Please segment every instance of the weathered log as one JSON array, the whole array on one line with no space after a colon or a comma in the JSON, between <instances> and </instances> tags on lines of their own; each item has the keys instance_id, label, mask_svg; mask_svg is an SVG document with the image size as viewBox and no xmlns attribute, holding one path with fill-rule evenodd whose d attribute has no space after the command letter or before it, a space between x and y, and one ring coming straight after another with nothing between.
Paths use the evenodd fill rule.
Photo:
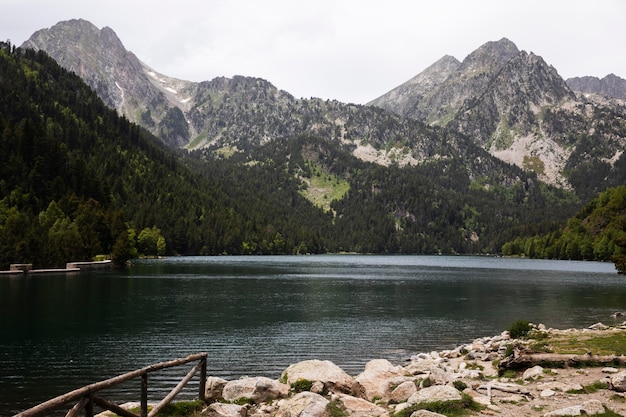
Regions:
<instances>
[{"instance_id":1,"label":"weathered log","mask_svg":"<svg viewBox=\"0 0 626 417\"><path fill-rule=\"evenodd\" d=\"M604 366L613 365L618 366L626 364L626 356L583 354L584 355L570 354L540 353L518 351L514 351L514 354L502 360L498 365L499 371L509 370L522 370L537 366L556 368L576 367L587 366Z\"/></svg>"},{"instance_id":2,"label":"weathered log","mask_svg":"<svg viewBox=\"0 0 626 417\"><path fill-rule=\"evenodd\" d=\"M521 394L527 396L532 397L529 391L524 387L515 385L490 382L490 383L479 386L476 390L487 390L487 396L491 402L492 395L491 390L497 390L509 393Z\"/></svg>"}]
</instances>

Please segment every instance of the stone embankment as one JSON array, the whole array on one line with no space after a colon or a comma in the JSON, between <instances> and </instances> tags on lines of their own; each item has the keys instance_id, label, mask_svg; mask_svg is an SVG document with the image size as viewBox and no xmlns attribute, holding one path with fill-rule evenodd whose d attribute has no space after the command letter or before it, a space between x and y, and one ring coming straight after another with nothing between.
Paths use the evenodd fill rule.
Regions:
<instances>
[{"instance_id":1,"label":"stone embankment","mask_svg":"<svg viewBox=\"0 0 626 417\"><path fill-rule=\"evenodd\" d=\"M279 380L262 377L248 377L229 381L214 377L208 377L206 392L208 405L201 415L215 417L333 417L337 416L372 417L406 416L413 417L443 415L422 408L432 408L433 404L443 405L464 404L471 398L476 409L469 414L503 416L546 416L602 415L607 409L626 416L626 371L611 367L551 368L536 366L500 377L497 364L511 353L511 345L529 342L510 339L508 331L496 336L481 338L452 350L417 354L400 367L382 359L369 361L362 373L356 376L349 375L330 361L309 360L294 364L284 370ZM575 338L590 332L623 332L626 326L608 328L596 325L593 329L573 330L546 329L542 325L535 327L548 334L568 334Z\"/></svg>"}]
</instances>

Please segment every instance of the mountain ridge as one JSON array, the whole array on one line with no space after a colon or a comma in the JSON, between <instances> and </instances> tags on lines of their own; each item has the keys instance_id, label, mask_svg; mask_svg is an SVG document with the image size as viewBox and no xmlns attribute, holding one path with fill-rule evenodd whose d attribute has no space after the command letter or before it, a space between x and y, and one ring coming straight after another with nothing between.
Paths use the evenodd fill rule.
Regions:
<instances>
[{"instance_id":1,"label":"mountain ridge","mask_svg":"<svg viewBox=\"0 0 626 417\"><path fill-rule=\"evenodd\" d=\"M120 113L147 128L171 146L199 149L214 153L248 152L250 148L276 139L306 134L320 135L339 143L360 159L386 165L396 163L401 166L423 164L440 158L457 157L470 142L488 151L490 155L537 174L542 181L568 189L576 189L588 197L604 188L598 173L607 171L610 179L626 142L626 121L619 106L606 107L601 103L577 97L553 68L537 55L520 50L507 37L481 45L461 62L447 55L406 83L364 106L341 103L333 100L296 99L287 92L277 89L268 81L251 77L216 78L210 81L194 83L167 77L143 64L140 71L135 64L127 66L128 78L135 71L136 85L122 86L115 75L95 84L101 95L119 97L119 90L124 91L124 105ZM67 49L74 50L74 67L85 60L85 51L74 44L58 45L41 41L24 43L43 48L54 58L63 57ZM109 46L120 55L128 53L117 40L106 33L93 39L113 39ZM458 132L470 140L452 134L446 139L426 126L439 126ZM59 23L57 30L72 30L70 23ZM603 144L597 150L589 148L591 142ZM107 45L99 43L97 49L107 49ZM603 125L601 137L598 133L598 125ZM102 70L96 67L93 73L102 74ZM378 106L387 112L376 111Z\"/></svg>"},{"instance_id":2,"label":"mountain ridge","mask_svg":"<svg viewBox=\"0 0 626 417\"><path fill-rule=\"evenodd\" d=\"M594 164L609 164L608 170L613 170L613 162L622 156L621 150L626 143L626 112L615 104L582 98L571 89L554 68L532 52L520 51L507 37L495 42L488 42L470 54L441 82L435 85L419 85L406 83L368 103L428 124L445 126L469 136L492 155L527 170L535 171L544 182L567 188L581 188L577 171L586 170L591 159ZM618 128L600 137L595 126L601 122L598 117L611 117ZM601 143L603 155L581 154L580 149L588 149L588 144L580 145L590 137ZM607 116L604 110L610 110L613 116ZM403 89L404 94L398 98L398 91ZM411 80L421 79L419 74Z\"/></svg>"}]
</instances>

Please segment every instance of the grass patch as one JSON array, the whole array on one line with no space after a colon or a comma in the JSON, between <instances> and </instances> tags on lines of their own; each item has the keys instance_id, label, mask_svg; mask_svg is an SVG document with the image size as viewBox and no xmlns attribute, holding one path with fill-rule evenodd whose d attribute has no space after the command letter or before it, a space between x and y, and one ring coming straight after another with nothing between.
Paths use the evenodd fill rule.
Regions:
<instances>
[{"instance_id":1,"label":"grass patch","mask_svg":"<svg viewBox=\"0 0 626 417\"><path fill-rule=\"evenodd\" d=\"M330 174L323 169L320 165L309 162L307 163L311 173L311 178L301 178L306 184L305 188L299 191L300 194L310 201L316 206L321 208L325 211L331 211L330 206L331 202L342 198L350 190L350 183L346 180L342 179L338 176Z\"/></svg>"},{"instance_id":2,"label":"grass patch","mask_svg":"<svg viewBox=\"0 0 626 417\"><path fill-rule=\"evenodd\" d=\"M309 380L301 378L291 384L291 391L298 393L305 391L310 391L313 384L313 382Z\"/></svg>"},{"instance_id":3,"label":"grass patch","mask_svg":"<svg viewBox=\"0 0 626 417\"><path fill-rule=\"evenodd\" d=\"M405 409L393 415L393 417L409 417L416 411L421 409L445 415L449 417L460 417L470 415L471 413L478 412L486 408L473 400L472 397L466 394L462 394L462 399L457 401L439 401L419 403Z\"/></svg>"},{"instance_id":4,"label":"grass patch","mask_svg":"<svg viewBox=\"0 0 626 417\"><path fill-rule=\"evenodd\" d=\"M335 400L337 401L332 401L328 403L327 408L331 417L347 417L348 415L341 402L342 401Z\"/></svg>"},{"instance_id":5,"label":"grass patch","mask_svg":"<svg viewBox=\"0 0 626 417\"><path fill-rule=\"evenodd\" d=\"M582 390L568 390L567 393L570 394L589 394L594 393L600 390L604 390L609 389L609 386L607 382L601 381L596 381L592 383L593 384L583 386Z\"/></svg>"},{"instance_id":6,"label":"grass patch","mask_svg":"<svg viewBox=\"0 0 626 417\"><path fill-rule=\"evenodd\" d=\"M536 343L530 346L533 350L540 352L564 354L573 354L582 355L591 352L598 355L626 355L626 331L621 330L601 333L577 333L575 337L564 335L548 335L542 338L539 343Z\"/></svg>"}]
</instances>

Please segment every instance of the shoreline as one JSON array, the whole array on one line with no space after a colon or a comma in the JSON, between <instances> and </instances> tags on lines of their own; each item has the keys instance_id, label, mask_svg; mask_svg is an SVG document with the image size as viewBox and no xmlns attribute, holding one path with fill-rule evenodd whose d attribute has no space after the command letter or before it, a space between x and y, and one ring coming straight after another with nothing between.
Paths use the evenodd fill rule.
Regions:
<instances>
[{"instance_id":1,"label":"shoreline","mask_svg":"<svg viewBox=\"0 0 626 417\"><path fill-rule=\"evenodd\" d=\"M580 329L548 329L542 325L532 325L527 337L511 338L508 330L494 336L482 337L448 350L435 351L413 355L401 365L395 365L384 359L370 360L359 375L349 375L331 361L307 360L288 366L277 380L261 376L229 380L208 376L206 386L206 406L200 415L215 417L288 417L302 415L317 417L353 416L358 417L436 417L445 416L432 411L445 406L457 407L473 403L468 415L485 415L505 417L530 416L548 417L578 415L626 415L626 368L618 366L596 366L592 363L569 367L568 362L529 366L518 369L502 369L501 365L507 358L536 350L538 345L545 342L545 349L561 353L557 344L565 341L586 351L595 341L616 338L622 351L626 350L626 322L612 327L599 323ZM607 353L605 348L593 349L578 356L584 358ZM624 354L614 355L615 363L624 363ZM113 415L102 412L101 417Z\"/></svg>"}]
</instances>

